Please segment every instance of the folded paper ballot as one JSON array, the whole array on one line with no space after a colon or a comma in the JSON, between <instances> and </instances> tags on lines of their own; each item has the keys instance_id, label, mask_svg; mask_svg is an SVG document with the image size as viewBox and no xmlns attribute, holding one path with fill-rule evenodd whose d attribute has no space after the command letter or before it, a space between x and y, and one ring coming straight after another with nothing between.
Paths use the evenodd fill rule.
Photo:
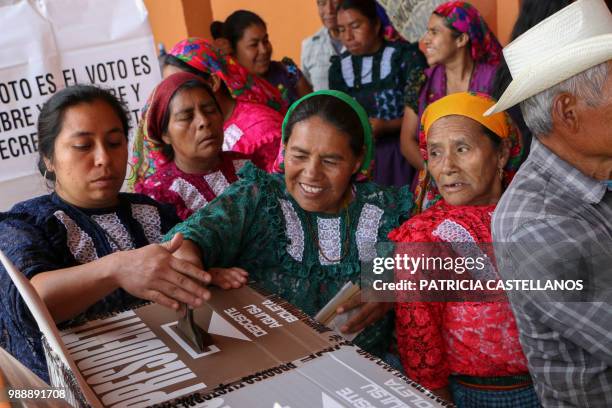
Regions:
<instances>
[{"instance_id":1,"label":"folded paper ballot","mask_svg":"<svg viewBox=\"0 0 612 408\"><path fill-rule=\"evenodd\" d=\"M332 329L343 336L346 339L350 341L357 337L362 330L354 333L347 334L341 333L340 329L354 316L361 310L356 308L340 314L336 313L337 308L355 298L361 296L361 292L359 286L349 281L339 291L319 312L315 317L315 320Z\"/></svg>"},{"instance_id":2,"label":"folded paper ballot","mask_svg":"<svg viewBox=\"0 0 612 408\"><path fill-rule=\"evenodd\" d=\"M340 407L349 406L378 407L382 406L427 408L446 406L443 402L384 363L361 350L328 328L310 318L294 306L276 296L248 287L228 291L212 288L211 302L195 310L195 322L212 336L213 344L196 351L177 329L177 320L175 312L155 304L149 304L98 318L77 326L58 331L46 308L29 282L0 252L0 258L30 307L42 333L52 386L66 388L72 396L68 400L72 406L115 407L179 406L208 407L293 407Z\"/></svg>"}]
</instances>

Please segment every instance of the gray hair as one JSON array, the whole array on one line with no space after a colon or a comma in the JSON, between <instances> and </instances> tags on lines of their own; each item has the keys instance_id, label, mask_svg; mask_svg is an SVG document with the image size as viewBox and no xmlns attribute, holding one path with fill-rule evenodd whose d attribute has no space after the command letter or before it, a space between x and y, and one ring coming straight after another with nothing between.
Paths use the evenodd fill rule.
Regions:
<instances>
[{"instance_id":1,"label":"gray hair","mask_svg":"<svg viewBox=\"0 0 612 408\"><path fill-rule=\"evenodd\" d=\"M549 134L552 130L552 105L556 96L564 92L570 93L584 100L590 106L594 107L599 105L602 90L607 79L608 71L608 62L603 62L564 81L527 99L520 104L521 109L525 122L534 135L540 136Z\"/></svg>"}]
</instances>

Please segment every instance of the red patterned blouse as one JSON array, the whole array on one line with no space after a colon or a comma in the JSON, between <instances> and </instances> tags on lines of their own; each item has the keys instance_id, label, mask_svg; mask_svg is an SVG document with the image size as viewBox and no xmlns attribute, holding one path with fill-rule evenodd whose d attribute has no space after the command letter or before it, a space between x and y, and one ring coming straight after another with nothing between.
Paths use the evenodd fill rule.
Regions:
<instances>
[{"instance_id":1,"label":"red patterned blouse","mask_svg":"<svg viewBox=\"0 0 612 408\"><path fill-rule=\"evenodd\" d=\"M173 205L179 217L183 220L187 219L191 214L203 207L219 195L231 184L238 180L237 172L243 167L247 160L246 156L232 152L222 152L220 164L216 168L205 174L192 174L186 173L176 167L174 161L165 164L156 170L154 174L143 182L136 184L134 192L145 194L159 202Z\"/></svg>"},{"instance_id":2,"label":"red patterned blouse","mask_svg":"<svg viewBox=\"0 0 612 408\"><path fill-rule=\"evenodd\" d=\"M526 361L519 342L517 326L509 304L505 302L397 302L396 307L396 326L398 346L403 365L409 377L426 387L436 389L448 386L448 375L455 374L483 377L496 377L528 373ZM442 201L409 220L389 234L389 238L396 242L463 242L490 243L492 239L490 230L491 216L496 206L452 206Z\"/></svg>"}]
</instances>

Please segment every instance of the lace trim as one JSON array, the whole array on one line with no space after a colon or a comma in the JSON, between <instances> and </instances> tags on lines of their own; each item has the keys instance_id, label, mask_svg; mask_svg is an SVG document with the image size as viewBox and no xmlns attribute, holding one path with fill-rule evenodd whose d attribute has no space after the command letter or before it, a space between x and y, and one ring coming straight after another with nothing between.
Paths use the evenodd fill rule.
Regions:
<instances>
[{"instance_id":1,"label":"lace trim","mask_svg":"<svg viewBox=\"0 0 612 408\"><path fill-rule=\"evenodd\" d=\"M238 141L243 135L243 131L235 124L231 124L229 127L224 130L224 139L222 149L224 151L232 151L233 148Z\"/></svg>"},{"instance_id":2,"label":"lace trim","mask_svg":"<svg viewBox=\"0 0 612 408\"><path fill-rule=\"evenodd\" d=\"M113 251L121 251L133 249L134 245L129 233L118 217L116 213L107 213L109 214L93 215L90 217L110 236L106 238Z\"/></svg>"},{"instance_id":3,"label":"lace trim","mask_svg":"<svg viewBox=\"0 0 612 408\"><path fill-rule=\"evenodd\" d=\"M240 171L248 161L244 159L241 159L237 160L233 160L233 162L234 168L236 173Z\"/></svg>"},{"instance_id":4,"label":"lace trim","mask_svg":"<svg viewBox=\"0 0 612 408\"><path fill-rule=\"evenodd\" d=\"M286 200L280 199L279 200L285 220L286 228L286 234L289 240L287 247L287 251L292 258L299 262L303 261L304 247L304 231L298 215L290 202Z\"/></svg>"},{"instance_id":5,"label":"lace trim","mask_svg":"<svg viewBox=\"0 0 612 408\"><path fill-rule=\"evenodd\" d=\"M319 260L322 266L323 265L339 264L339 261L330 262L328 259L335 260L339 260L341 257L341 247L342 239L340 229L340 218L317 218L318 236L320 250L319 253ZM321 250L325 254L325 258L321 253Z\"/></svg>"},{"instance_id":6,"label":"lace trim","mask_svg":"<svg viewBox=\"0 0 612 408\"><path fill-rule=\"evenodd\" d=\"M341 60L341 65L342 75L348 87L351 88L354 86L355 78L351 56L347 56Z\"/></svg>"},{"instance_id":7,"label":"lace trim","mask_svg":"<svg viewBox=\"0 0 612 408\"><path fill-rule=\"evenodd\" d=\"M74 220L62 211L58 210L53 215L65 226L67 233L67 244L70 251L74 258L81 264L86 264L99 258L95 248L92 238L81 229Z\"/></svg>"},{"instance_id":8,"label":"lace trim","mask_svg":"<svg viewBox=\"0 0 612 408\"><path fill-rule=\"evenodd\" d=\"M377 256L376 247L378 240L378 232L384 211L380 208L371 204L365 204L361 212L356 231L356 243L360 261L365 262L371 261Z\"/></svg>"},{"instance_id":9,"label":"lace trim","mask_svg":"<svg viewBox=\"0 0 612 408\"><path fill-rule=\"evenodd\" d=\"M223 174L220 170L213 173L205 175L204 178L205 180L213 191L215 196L219 196L228 186L229 188L229 183Z\"/></svg>"},{"instance_id":10,"label":"lace trim","mask_svg":"<svg viewBox=\"0 0 612 408\"><path fill-rule=\"evenodd\" d=\"M142 227L146 238L149 243L159 243L162 241L161 220L158 209L154 205L138 204L132 204L131 207L133 216Z\"/></svg>"},{"instance_id":11,"label":"lace trim","mask_svg":"<svg viewBox=\"0 0 612 408\"><path fill-rule=\"evenodd\" d=\"M386 47L383 52L382 59L381 57L380 78L381 80L386 78L387 76L391 74L392 68L392 57L396 50L392 47Z\"/></svg>"},{"instance_id":12,"label":"lace trim","mask_svg":"<svg viewBox=\"0 0 612 408\"><path fill-rule=\"evenodd\" d=\"M181 198L184 202L186 207L190 209L194 212L205 206L208 202L204 197L197 189L197 188L187 181L181 178L176 178L173 182L169 189L170 190L176 192Z\"/></svg>"},{"instance_id":13,"label":"lace trim","mask_svg":"<svg viewBox=\"0 0 612 408\"><path fill-rule=\"evenodd\" d=\"M499 277L489 259L478 246L475 240L467 229L460 224L454 221L446 219L433 231L433 235L438 237L442 240L450 243L454 251L465 258L473 258L484 257L485 261L485 267L481 270L474 268L471 271L472 278L481 280L484 279L495 279Z\"/></svg>"}]
</instances>

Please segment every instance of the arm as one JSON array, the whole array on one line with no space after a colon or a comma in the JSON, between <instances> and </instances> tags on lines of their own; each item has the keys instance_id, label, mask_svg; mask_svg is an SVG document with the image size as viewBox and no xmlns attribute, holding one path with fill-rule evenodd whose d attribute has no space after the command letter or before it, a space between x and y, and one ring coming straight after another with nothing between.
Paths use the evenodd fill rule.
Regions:
<instances>
[{"instance_id":1,"label":"arm","mask_svg":"<svg viewBox=\"0 0 612 408\"><path fill-rule=\"evenodd\" d=\"M382 136L386 134L393 134L399 132L402 125L402 118L387 120L376 118L370 118L370 124L371 124L374 137L377 138Z\"/></svg>"},{"instance_id":2,"label":"arm","mask_svg":"<svg viewBox=\"0 0 612 408\"><path fill-rule=\"evenodd\" d=\"M193 307L199 306L209 298L209 293L202 285L210 282L210 276L195 265L177 258L172 255L181 245L183 237L177 236L172 241L162 245L154 244L133 250L116 252L92 262L72 267L38 273L30 281L46 304L55 320L59 322L69 319L83 312L89 307L115 290L121 288L136 297L153 301L167 307L178 309L178 302L186 303Z\"/></svg>"},{"instance_id":3,"label":"arm","mask_svg":"<svg viewBox=\"0 0 612 408\"><path fill-rule=\"evenodd\" d=\"M424 167L424 160L421 155L418 143L416 138L418 126L418 117L412 108L405 106L404 114L401 125L400 142L400 146L402 154L412 167L421 171Z\"/></svg>"}]
</instances>

